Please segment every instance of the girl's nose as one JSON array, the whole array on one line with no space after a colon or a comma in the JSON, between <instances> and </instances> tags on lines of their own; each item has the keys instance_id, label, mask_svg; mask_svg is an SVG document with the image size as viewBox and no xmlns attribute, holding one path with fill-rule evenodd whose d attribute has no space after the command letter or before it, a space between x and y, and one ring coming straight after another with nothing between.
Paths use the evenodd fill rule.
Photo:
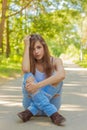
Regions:
<instances>
[{"instance_id":1,"label":"girl's nose","mask_svg":"<svg viewBox=\"0 0 87 130\"><path fill-rule=\"evenodd\" d=\"M38 53L38 49L37 50L36 48L35 53Z\"/></svg>"}]
</instances>

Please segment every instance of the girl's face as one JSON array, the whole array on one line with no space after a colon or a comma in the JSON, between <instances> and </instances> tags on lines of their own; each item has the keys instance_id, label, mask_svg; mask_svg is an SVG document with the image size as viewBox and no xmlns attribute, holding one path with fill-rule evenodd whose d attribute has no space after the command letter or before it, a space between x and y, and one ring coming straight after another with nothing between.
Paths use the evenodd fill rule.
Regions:
<instances>
[{"instance_id":1,"label":"girl's face","mask_svg":"<svg viewBox=\"0 0 87 130\"><path fill-rule=\"evenodd\" d=\"M39 61L43 58L44 54L44 48L42 44L38 41L37 41L34 46L33 51L33 55L36 60Z\"/></svg>"}]
</instances>

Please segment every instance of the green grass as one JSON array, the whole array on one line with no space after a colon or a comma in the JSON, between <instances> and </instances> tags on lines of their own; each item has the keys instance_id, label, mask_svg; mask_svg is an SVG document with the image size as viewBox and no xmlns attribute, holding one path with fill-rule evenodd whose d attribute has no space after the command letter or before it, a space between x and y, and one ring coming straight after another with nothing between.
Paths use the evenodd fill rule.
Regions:
<instances>
[{"instance_id":1,"label":"green grass","mask_svg":"<svg viewBox=\"0 0 87 130\"><path fill-rule=\"evenodd\" d=\"M1 61L0 66L0 78L15 78L19 76L21 76L22 72L21 71L21 63L17 62L15 62L11 60L10 60L5 59Z\"/></svg>"},{"instance_id":2,"label":"green grass","mask_svg":"<svg viewBox=\"0 0 87 130\"><path fill-rule=\"evenodd\" d=\"M78 61L75 63L82 67L87 68L87 60L82 60L84 61Z\"/></svg>"}]
</instances>

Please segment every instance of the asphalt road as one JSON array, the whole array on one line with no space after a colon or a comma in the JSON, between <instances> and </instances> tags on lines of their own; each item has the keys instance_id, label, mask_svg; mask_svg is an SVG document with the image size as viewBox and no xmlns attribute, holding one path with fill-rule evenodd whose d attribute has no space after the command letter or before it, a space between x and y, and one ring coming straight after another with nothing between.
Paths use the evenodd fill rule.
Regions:
<instances>
[{"instance_id":1,"label":"asphalt road","mask_svg":"<svg viewBox=\"0 0 87 130\"><path fill-rule=\"evenodd\" d=\"M64 81L63 91L62 96L62 105L60 111L60 112L66 119L65 126L62 127L54 125L48 117L34 117L29 121L25 123L24 123L17 117L17 113L23 110L22 103L22 91L21 93L22 78L17 78L17 79L6 82L5 83L0 85L0 130L45 130L56 130L60 129L69 130L86 130L87 128L87 69L80 68L77 66L73 64L67 64L66 62L65 66L66 74L66 78Z\"/></svg>"}]
</instances>

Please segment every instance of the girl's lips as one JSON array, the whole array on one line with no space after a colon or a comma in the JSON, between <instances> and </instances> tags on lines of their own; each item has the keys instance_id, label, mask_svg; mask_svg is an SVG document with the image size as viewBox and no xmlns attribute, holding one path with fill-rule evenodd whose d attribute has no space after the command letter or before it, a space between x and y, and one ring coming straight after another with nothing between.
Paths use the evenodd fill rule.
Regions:
<instances>
[{"instance_id":1,"label":"girl's lips","mask_svg":"<svg viewBox=\"0 0 87 130\"><path fill-rule=\"evenodd\" d=\"M39 57L41 55L36 55L36 57Z\"/></svg>"}]
</instances>

